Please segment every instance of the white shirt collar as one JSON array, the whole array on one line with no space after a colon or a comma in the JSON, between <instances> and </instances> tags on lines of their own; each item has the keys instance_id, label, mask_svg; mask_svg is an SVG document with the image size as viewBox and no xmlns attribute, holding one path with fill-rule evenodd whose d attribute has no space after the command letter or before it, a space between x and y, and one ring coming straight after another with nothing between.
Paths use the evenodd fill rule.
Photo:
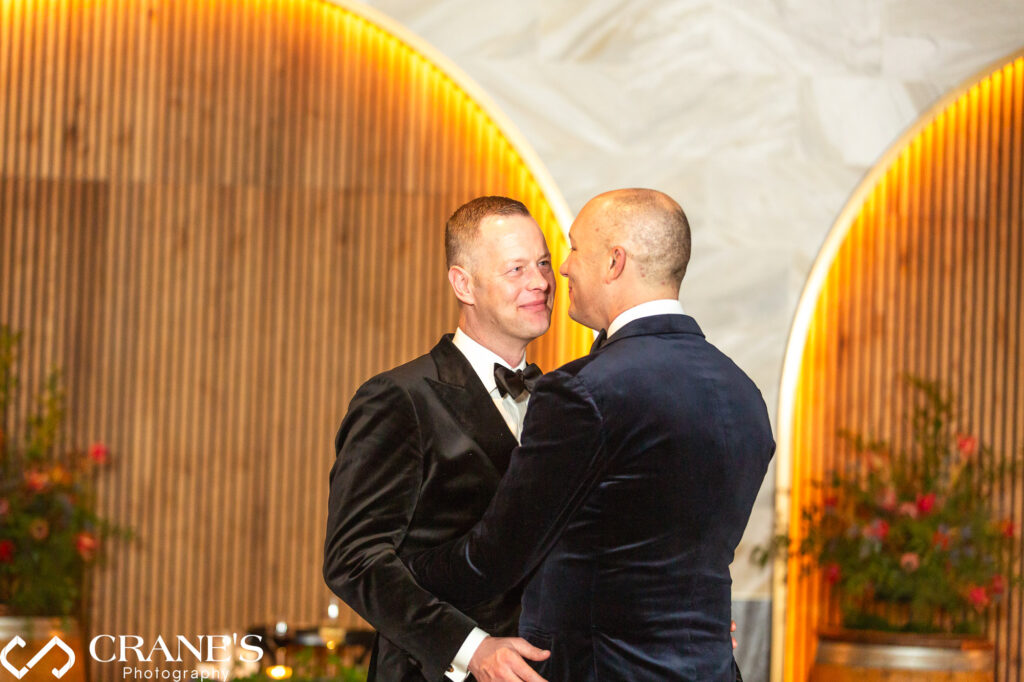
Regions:
<instances>
[{"instance_id":1,"label":"white shirt collar","mask_svg":"<svg viewBox=\"0 0 1024 682\"><path fill-rule=\"evenodd\" d=\"M609 338L627 324L638 319L655 315L674 314L681 315L685 314L683 307L678 299L659 299L645 302L628 309L619 314L610 324L606 333Z\"/></svg>"},{"instance_id":2,"label":"white shirt collar","mask_svg":"<svg viewBox=\"0 0 1024 682\"><path fill-rule=\"evenodd\" d=\"M494 364L498 363L509 368L508 363L495 353L470 337L458 327L452 340L454 345L462 352L489 393L497 390L494 374ZM518 365L509 369L523 369L526 365L525 353Z\"/></svg>"}]
</instances>

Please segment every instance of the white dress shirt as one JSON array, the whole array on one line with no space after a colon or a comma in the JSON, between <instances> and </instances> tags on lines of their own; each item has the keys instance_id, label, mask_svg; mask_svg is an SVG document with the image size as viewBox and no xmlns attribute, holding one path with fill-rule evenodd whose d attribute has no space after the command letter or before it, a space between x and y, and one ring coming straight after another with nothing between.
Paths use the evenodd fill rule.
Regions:
<instances>
[{"instance_id":1,"label":"white dress shirt","mask_svg":"<svg viewBox=\"0 0 1024 682\"><path fill-rule=\"evenodd\" d=\"M522 393L518 400L507 394L502 397L494 379L494 364L498 363L513 370L526 368L525 353L516 367L511 367L502 358L473 339L458 328L453 336L453 343L467 359L518 442L520 438L529 398L529 392ZM468 665L476 650L489 633L479 628L474 628L461 646L445 675L454 682L462 682L469 674Z\"/></svg>"},{"instance_id":2,"label":"white dress shirt","mask_svg":"<svg viewBox=\"0 0 1024 682\"><path fill-rule=\"evenodd\" d=\"M667 314L683 315L685 312L681 303L678 299L658 299L645 302L637 305L622 312L611 322L606 331L607 338L609 339L624 326L630 322L646 317Z\"/></svg>"},{"instance_id":3,"label":"white dress shirt","mask_svg":"<svg viewBox=\"0 0 1024 682\"><path fill-rule=\"evenodd\" d=\"M519 441L529 398L529 392L525 392L515 399L509 394L502 397L494 379L494 367L496 363L513 370L526 368L525 353L516 366L512 367L499 356L464 333L461 329L457 329L452 342L465 356L494 402L513 435Z\"/></svg>"}]
</instances>

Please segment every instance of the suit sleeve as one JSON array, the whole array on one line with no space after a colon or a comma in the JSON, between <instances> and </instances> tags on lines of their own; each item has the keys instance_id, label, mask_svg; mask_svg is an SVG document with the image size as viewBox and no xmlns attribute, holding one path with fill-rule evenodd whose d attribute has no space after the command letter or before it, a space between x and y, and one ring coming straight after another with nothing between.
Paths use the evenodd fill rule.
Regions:
<instances>
[{"instance_id":1,"label":"suit sleeve","mask_svg":"<svg viewBox=\"0 0 1024 682\"><path fill-rule=\"evenodd\" d=\"M336 438L337 457L331 472L323 573L328 587L385 637L410 654L429 680L440 679L476 623L419 586L396 552L405 537L416 506L423 477L423 459L416 413L410 397L405 391L384 377L375 377L361 387L353 399Z\"/></svg>"},{"instance_id":2,"label":"suit sleeve","mask_svg":"<svg viewBox=\"0 0 1024 682\"><path fill-rule=\"evenodd\" d=\"M524 579L549 551L574 513L586 499L603 472L605 457L602 421L596 403L578 378L554 371L539 382L531 398L521 445L512 454L510 464L486 513L468 534L457 540L410 556L410 567L422 585L455 605L466 608L505 592Z\"/></svg>"}]
</instances>

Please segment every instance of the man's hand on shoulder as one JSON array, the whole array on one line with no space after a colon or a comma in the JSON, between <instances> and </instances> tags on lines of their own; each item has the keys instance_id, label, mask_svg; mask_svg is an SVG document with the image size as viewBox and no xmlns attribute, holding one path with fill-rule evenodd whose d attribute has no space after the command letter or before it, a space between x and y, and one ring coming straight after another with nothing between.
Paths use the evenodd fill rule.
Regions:
<instances>
[{"instance_id":1,"label":"man's hand on shoulder","mask_svg":"<svg viewBox=\"0 0 1024 682\"><path fill-rule=\"evenodd\" d=\"M487 637L478 647L470 660L469 669L478 682L545 682L547 681L534 671L523 658L538 661L546 660L551 652L535 647L522 638L505 638Z\"/></svg>"}]
</instances>

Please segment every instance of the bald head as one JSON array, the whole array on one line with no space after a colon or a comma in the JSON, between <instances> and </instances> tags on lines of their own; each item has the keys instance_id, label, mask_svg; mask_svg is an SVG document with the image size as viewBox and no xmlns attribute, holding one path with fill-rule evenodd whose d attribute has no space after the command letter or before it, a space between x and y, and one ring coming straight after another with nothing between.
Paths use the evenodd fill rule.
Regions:
<instances>
[{"instance_id":1,"label":"bald head","mask_svg":"<svg viewBox=\"0 0 1024 682\"><path fill-rule=\"evenodd\" d=\"M664 193L649 189L622 189L604 193L591 200L585 208L594 211L597 230L605 246L620 244L624 246L638 268L640 276L652 285L670 285L678 287L685 274L691 251L690 229L685 213L678 203Z\"/></svg>"},{"instance_id":2,"label":"bald head","mask_svg":"<svg viewBox=\"0 0 1024 682\"><path fill-rule=\"evenodd\" d=\"M646 301L676 298L690 257L690 232L687 219L679 204L663 193L647 189L625 189L604 193L587 202L574 221L569 233L571 252L559 271L567 278L570 301L569 315L575 320L594 329L604 328L622 311Z\"/></svg>"}]
</instances>

